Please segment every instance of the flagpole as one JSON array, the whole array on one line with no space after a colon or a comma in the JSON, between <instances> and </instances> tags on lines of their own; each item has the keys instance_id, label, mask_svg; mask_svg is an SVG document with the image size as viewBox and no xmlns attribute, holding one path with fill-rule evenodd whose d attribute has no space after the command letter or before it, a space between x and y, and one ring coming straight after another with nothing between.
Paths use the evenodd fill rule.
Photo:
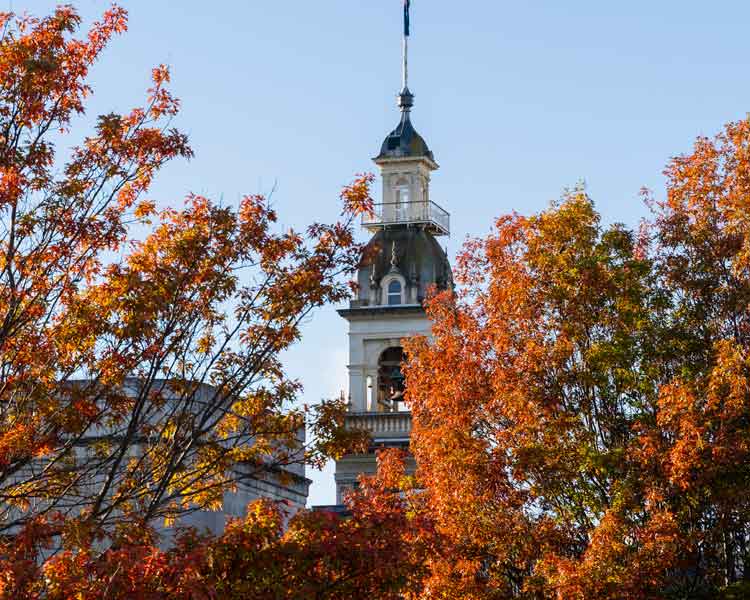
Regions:
<instances>
[{"instance_id":1,"label":"flagpole","mask_svg":"<svg viewBox=\"0 0 750 600\"><path fill-rule=\"evenodd\" d=\"M402 90L408 89L408 37L404 35L403 40L403 47L402 52L403 56L402 75Z\"/></svg>"},{"instance_id":2,"label":"flagpole","mask_svg":"<svg viewBox=\"0 0 750 600\"><path fill-rule=\"evenodd\" d=\"M413 96L409 90L408 85L408 42L410 35L410 6L411 0L403 0L403 16L404 22L402 48L402 87L401 91L398 95L398 105L406 119L413 105Z\"/></svg>"},{"instance_id":3,"label":"flagpole","mask_svg":"<svg viewBox=\"0 0 750 600\"><path fill-rule=\"evenodd\" d=\"M404 12L403 17L404 21L403 36L403 42L402 51L403 55L402 78L402 90L408 90L408 40L410 33L410 6L411 0L403 0L404 4Z\"/></svg>"}]
</instances>

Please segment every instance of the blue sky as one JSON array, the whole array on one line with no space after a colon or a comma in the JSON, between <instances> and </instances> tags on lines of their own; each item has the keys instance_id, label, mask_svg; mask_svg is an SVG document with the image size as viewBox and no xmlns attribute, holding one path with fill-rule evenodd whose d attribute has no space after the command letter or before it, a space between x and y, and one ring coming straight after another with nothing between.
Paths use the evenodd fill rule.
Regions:
<instances>
[{"instance_id":1,"label":"blue sky","mask_svg":"<svg viewBox=\"0 0 750 600\"><path fill-rule=\"evenodd\" d=\"M726 121L742 118L750 108L750 35L750 3L738 1L638 0L622 3L588 1L412 0L410 86L417 97L412 121L430 145L441 167L431 183L433 199L452 213L452 237L446 242L452 256L467 235L486 234L496 216L515 210L524 214L542 209L564 189L584 180L605 220L635 225L645 212L637 196L642 185L662 194L662 170L670 156L688 151L696 135L713 135ZM157 0L120 0L130 13L130 31L113 42L91 75L95 91L88 114L127 110L141 101L152 65L164 62L172 66L173 89L184 105L174 124L188 133L197 156L190 162L175 162L163 170L150 194L161 205L178 205L187 192L202 193L231 204L243 194L272 191L283 224L301 228L312 220L333 221L339 213L338 191L356 173L376 169L370 160L398 119L394 98L400 83L401 0ZM306 402L336 395L346 385L347 325L331 307L318 312L305 327L305 340L286 355L289 372L304 381ZM331 468L312 474L311 504L326 504L335 501ZM0 0L0 7L42 14L57 4L47 0ZM73 3L88 21L110 5L105 0L79 0Z\"/></svg>"}]
</instances>

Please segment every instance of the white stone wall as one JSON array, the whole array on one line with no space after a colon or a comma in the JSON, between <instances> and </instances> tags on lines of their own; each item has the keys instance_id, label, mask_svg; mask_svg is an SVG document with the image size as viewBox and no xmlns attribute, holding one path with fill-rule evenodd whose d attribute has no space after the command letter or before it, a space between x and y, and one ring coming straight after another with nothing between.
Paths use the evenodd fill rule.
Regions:
<instances>
[{"instance_id":1,"label":"white stone wall","mask_svg":"<svg viewBox=\"0 0 750 600\"><path fill-rule=\"evenodd\" d=\"M187 526L194 527L201 531L208 529L213 534L221 534L229 518L241 518L245 516L247 505L252 501L263 498L269 499L277 502L288 518L305 508L307 500L310 481L303 477L295 476L290 477L291 481L282 483L278 476L270 475L264 479L257 479L243 482L238 487L237 492L228 492L224 494L223 505L221 511L197 511L186 515L179 520L176 526ZM164 543L167 545L175 529L160 528L164 538Z\"/></svg>"},{"instance_id":2,"label":"white stone wall","mask_svg":"<svg viewBox=\"0 0 750 600\"><path fill-rule=\"evenodd\" d=\"M350 323L349 340L349 384L350 410L355 412L374 411L379 409L374 406L367 407L367 376L371 377L375 388L378 371L378 360L382 352L390 347L402 346L403 338L415 335L430 335L430 322L423 313L398 315L398 309L390 310L381 315L373 314L362 317L347 317Z\"/></svg>"},{"instance_id":3,"label":"white stone wall","mask_svg":"<svg viewBox=\"0 0 750 600\"><path fill-rule=\"evenodd\" d=\"M301 462L279 468L275 467L243 480L238 484L237 491L225 493L222 508L218 511L194 511L180 518L176 526L192 526L202 530L208 529L215 534L221 533L228 517L244 517L248 503L260 498L267 498L281 503L281 507L291 516L306 506L310 481L305 476L305 465ZM53 508L67 514L78 514L82 500L90 501L100 488L104 480L105 473L95 471L80 480L75 490L58 500ZM85 439L75 446L75 459L78 464L85 464L93 458L93 444L113 432L105 426L91 427ZM25 479L44 469L47 463L44 459L34 460L18 478ZM162 544L167 546L175 530L162 527L163 523L157 522L153 524L163 536ZM214 388L204 384L199 389L197 403L203 397L207 398L214 393ZM138 391L138 381L134 379L126 381L124 388L127 393L135 395ZM10 520L22 517L26 509L13 508L8 516ZM49 508L49 501L35 500L30 510ZM142 449L135 444L129 448L129 457L137 457ZM297 432L297 439L304 445L306 434L304 427ZM71 385L85 385L86 381L78 381ZM158 381L154 385L155 389L166 382ZM160 418L162 414L155 414L154 419ZM247 443L252 444L254 440L248 439Z\"/></svg>"}]
</instances>

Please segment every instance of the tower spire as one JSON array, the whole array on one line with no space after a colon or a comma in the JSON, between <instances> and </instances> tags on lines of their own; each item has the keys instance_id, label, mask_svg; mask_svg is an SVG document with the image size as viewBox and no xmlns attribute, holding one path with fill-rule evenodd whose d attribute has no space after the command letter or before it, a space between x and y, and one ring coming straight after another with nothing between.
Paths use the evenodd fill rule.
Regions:
<instances>
[{"instance_id":1,"label":"tower spire","mask_svg":"<svg viewBox=\"0 0 750 600\"><path fill-rule=\"evenodd\" d=\"M408 43L410 35L410 8L411 0L403 0L404 6L404 24L402 48L402 88L398 98L398 105L403 113L408 113L411 109L414 103L414 97L411 93L408 87Z\"/></svg>"}]
</instances>

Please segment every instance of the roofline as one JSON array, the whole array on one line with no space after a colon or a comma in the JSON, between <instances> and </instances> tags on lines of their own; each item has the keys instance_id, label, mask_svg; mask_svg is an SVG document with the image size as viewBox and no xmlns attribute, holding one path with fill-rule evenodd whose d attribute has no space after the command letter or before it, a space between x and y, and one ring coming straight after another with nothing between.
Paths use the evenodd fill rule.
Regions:
<instances>
[{"instance_id":1,"label":"roofline","mask_svg":"<svg viewBox=\"0 0 750 600\"><path fill-rule=\"evenodd\" d=\"M433 159L427 156L406 156L400 157L379 156L372 158L372 161L379 166L390 163L395 163L418 162L425 161L432 170L438 170L440 167L438 163Z\"/></svg>"},{"instance_id":2,"label":"roofline","mask_svg":"<svg viewBox=\"0 0 750 600\"><path fill-rule=\"evenodd\" d=\"M415 305L371 306L355 308L341 309L337 310L338 314L347 320L352 317L362 317L374 315L384 315L382 314L410 316L411 315L426 315L426 311L421 304L413 304Z\"/></svg>"}]
</instances>

